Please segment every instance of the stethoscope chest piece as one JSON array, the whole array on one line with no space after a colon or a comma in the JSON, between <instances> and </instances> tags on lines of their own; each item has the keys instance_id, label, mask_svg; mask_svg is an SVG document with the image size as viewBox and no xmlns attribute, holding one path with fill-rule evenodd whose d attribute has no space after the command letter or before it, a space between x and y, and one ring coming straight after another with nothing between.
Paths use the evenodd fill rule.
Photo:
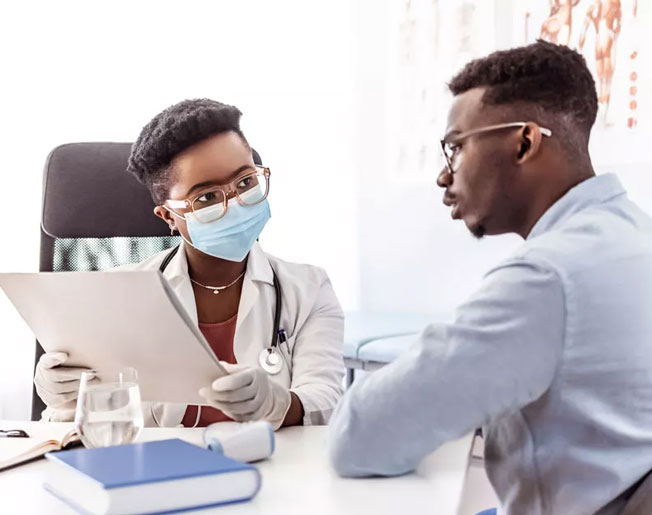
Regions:
<instances>
[{"instance_id":1,"label":"stethoscope chest piece","mask_svg":"<svg viewBox=\"0 0 652 515\"><path fill-rule=\"evenodd\" d=\"M260 365L267 373L271 375L275 375L279 373L283 366L282 359L279 353L274 347L268 347L263 349L259 355L259 361Z\"/></svg>"}]
</instances>

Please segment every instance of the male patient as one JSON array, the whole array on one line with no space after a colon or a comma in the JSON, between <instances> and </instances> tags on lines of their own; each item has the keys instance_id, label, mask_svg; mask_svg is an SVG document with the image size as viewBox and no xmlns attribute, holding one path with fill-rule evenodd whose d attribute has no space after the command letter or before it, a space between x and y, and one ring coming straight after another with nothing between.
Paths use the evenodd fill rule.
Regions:
<instances>
[{"instance_id":1,"label":"male patient","mask_svg":"<svg viewBox=\"0 0 652 515\"><path fill-rule=\"evenodd\" d=\"M331 420L331 460L343 476L394 475L413 470L423 457L447 441L484 427L486 471L507 515L618 513L642 476L652 468L652 220L631 202L615 174L595 175L588 152L589 134L598 110L595 85L583 58L571 48L540 42L528 46L495 53L469 63L448 85L454 96L443 146L447 164L437 179L454 219L461 219L476 237L514 232L526 240L519 251L487 274L479 290L460 308L453 324L427 326L412 349L393 363L353 385Z\"/></svg>"}]
</instances>

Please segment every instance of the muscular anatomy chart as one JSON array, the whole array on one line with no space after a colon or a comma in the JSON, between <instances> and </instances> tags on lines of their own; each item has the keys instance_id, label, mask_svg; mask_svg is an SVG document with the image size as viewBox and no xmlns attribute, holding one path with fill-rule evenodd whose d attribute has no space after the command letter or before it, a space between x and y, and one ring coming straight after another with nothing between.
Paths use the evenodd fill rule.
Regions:
<instances>
[{"instance_id":1,"label":"muscular anatomy chart","mask_svg":"<svg viewBox=\"0 0 652 515\"><path fill-rule=\"evenodd\" d=\"M640 95L643 91L638 83L642 70L641 52L645 52L645 25L650 23L649 12L641 12L639 0L530 0L525 6L523 16L526 42L532 42L538 38L558 44L568 45L583 54L595 77L599 106L598 124L604 127L616 127L635 128L639 123Z\"/></svg>"},{"instance_id":2,"label":"muscular anatomy chart","mask_svg":"<svg viewBox=\"0 0 652 515\"><path fill-rule=\"evenodd\" d=\"M594 129L592 154L597 165L633 164L652 161L651 143L652 135L652 57L650 50L652 46L652 1L634 0L528 0L519 5L514 17L515 23L523 25L515 27L514 44L529 43L539 39L569 46L582 53L594 77L598 98L598 116ZM618 147L620 152L613 152L614 142Z\"/></svg>"}]
</instances>

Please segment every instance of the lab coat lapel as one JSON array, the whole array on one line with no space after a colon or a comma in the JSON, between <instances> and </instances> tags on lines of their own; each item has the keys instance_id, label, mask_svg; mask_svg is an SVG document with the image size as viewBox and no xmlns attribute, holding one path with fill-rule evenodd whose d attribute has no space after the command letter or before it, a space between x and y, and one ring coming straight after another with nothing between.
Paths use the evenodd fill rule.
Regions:
<instances>
[{"instance_id":1,"label":"lab coat lapel","mask_svg":"<svg viewBox=\"0 0 652 515\"><path fill-rule=\"evenodd\" d=\"M243 284L236 323L236 335L240 327L258 300L259 292L257 284L246 274Z\"/></svg>"},{"instance_id":2,"label":"lab coat lapel","mask_svg":"<svg viewBox=\"0 0 652 515\"><path fill-rule=\"evenodd\" d=\"M194 294L188 272L188 266L185 248L185 244L181 243L178 251L166 268L163 274L172 289L177 296L181 304L186 310L194 324L198 325L198 317ZM156 413L156 421L163 427L173 427L178 426L181 422L187 407L185 404L167 403L155 403L152 407L152 414Z\"/></svg>"},{"instance_id":3,"label":"lab coat lapel","mask_svg":"<svg viewBox=\"0 0 652 515\"><path fill-rule=\"evenodd\" d=\"M164 271L164 276L179 299L181 303L194 323L198 326L198 317L194 294L188 272L188 266L184 243L181 243L179 250Z\"/></svg>"},{"instance_id":4,"label":"lab coat lapel","mask_svg":"<svg viewBox=\"0 0 652 515\"><path fill-rule=\"evenodd\" d=\"M256 242L250 251L247 264L247 272L245 275L240 301L236 326L236 340L240 326L244 323L259 300L260 292L260 288L265 287L265 284L273 285L273 274L271 266L260 245ZM236 342L234 342L234 347L236 347Z\"/></svg>"}]
</instances>

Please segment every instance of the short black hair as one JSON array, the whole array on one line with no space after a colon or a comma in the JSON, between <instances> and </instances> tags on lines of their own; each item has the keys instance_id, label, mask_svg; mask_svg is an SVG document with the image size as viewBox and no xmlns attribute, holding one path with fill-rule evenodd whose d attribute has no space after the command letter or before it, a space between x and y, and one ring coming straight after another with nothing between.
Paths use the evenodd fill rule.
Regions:
<instances>
[{"instance_id":1,"label":"short black hair","mask_svg":"<svg viewBox=\"0 0 652 515\"><path fill-rule=\"evenodd\" d=\"M487 87L482 100L485 105L522 104L531 104L540 108L540 112L563 116L566 124L573 124L583 133L588 143L588 137L597 115L597 96L594 80L582 55L568 47L539 40L529 45L493 53L485 57L469 62L450 82L448 86L453 95L457 95L478 87Z\"/></svg>"},{"instance_id":2,"label":"short black hair","mask_svg":"<svg viewBox=\"0 0 652 515\"><path fill-rule=\"evenodd\" d=\"M169 107L154 117L142 130L138 138L132 147L128 162L127 171L134 174L148 189L155 203L160 205L167 199L171 177L170 163L177 155L193 145L219 133L234 131L249 146L240 128L241 111L236 107L208 99L207 98L185 100Z\"/></svg>"}]
</instances>

